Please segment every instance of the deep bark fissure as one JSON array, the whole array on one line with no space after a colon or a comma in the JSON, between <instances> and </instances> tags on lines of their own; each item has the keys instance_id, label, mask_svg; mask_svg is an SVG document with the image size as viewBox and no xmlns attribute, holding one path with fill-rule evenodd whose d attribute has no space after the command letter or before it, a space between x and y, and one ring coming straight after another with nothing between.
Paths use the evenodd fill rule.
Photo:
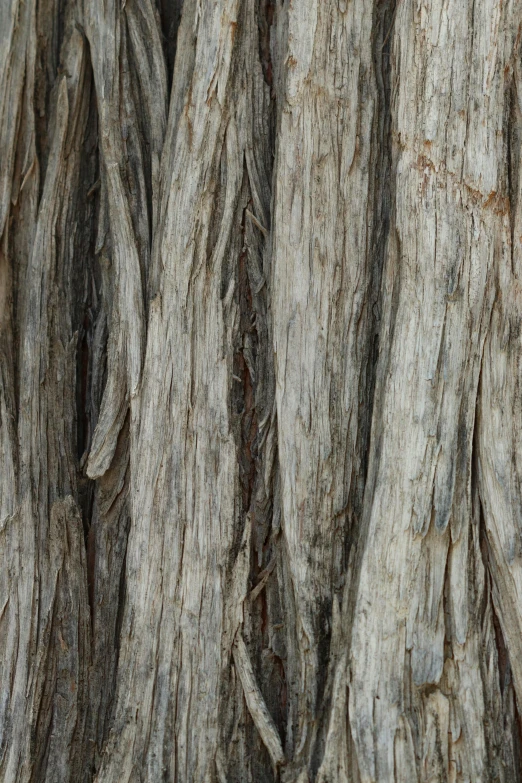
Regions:
<instances>
[{"instance_id":1,"label":"deep bark fissure","mask_svg":"<svg viewBox=\"0 0 522 783\"><path fill-rule=\"evenodd\" d=\"M276 12L276 6L273 0L259 0L258 10L259 26L259 47L260 57L264 78L267 85L272 89L273 85L273 72L272 53L271 34L274 21L274 16ZM270 96L273 97L272 91Z\"/></svg>"},{"instance_id":2,"label":"deep bark fissure","mask_svg":"<svg viewBox=\"0 0 522 783\"><path fill-rule=\"evenodd\" d=\"M264 217L260 217L260 194L255 192L258 185L249 181L251 162L245 167L246 187L246 202L241 215L241 250L238 262L238 285L240 350L234 357L234 380L240 388L241 398L240 446L238 451L239 473L242 489L244 513L248 515L252 529L250 554L249 595L246 600L248 609L244 628L258 686L284 746L286 730L286 677L284 661L273 648L273 627L280 619L279 599L267 599L267 593L274 594L279 546L279 532L273 528L273 516L278 503L273 493L277 491L277 456L265 448L274 424L271 420L273 362L267 342L270 338L268 323L270 251L269 240L271 229L270 210L276 105L272 69L271 35L275 9L271 2L256 2L255 12L260 61L263 78L270 91L266 113L261 119L263 123L262 137L252 139L254 159L267 160L265 187L261 207ZM257 729L249 716L246 731L250 759L247 768L255 781L273 780L274 769ZM240 765L233 765L228 769L232 780L243 780L245 774ZM256 256L263 259L265 282L258 281ZM267 466L269 471L269 484L265 486Z\"/></svg>"},{"instance_id":3,"label":"deep bark fissure","mask_svg":"<svg viewBox=\"0 0 522 783\"><path fill-rule=\"evenodd\" d=\"M513 57L513 73L509 86L506 91L505 112L505 126L506 150L507 188L510 208L512 254L517 244L516 229L516 218L519 209L520 189L520 175L522 135L522 114L520 89L521 85L520 78L521 60L520 47ZM516 265L513 259L512 266L513 272L516 273Z\"/></svg>"},{"instance_id":4,"label":"deep bark fissure","mask_svg":"<svg viewBox=\"0 0 522 783\"><path fill-rule=\"evenodd\" d=\"M252 292L253 272L251 253L256 253L255 246L249 248L254 237L261 241L261 251L265 259L265 277L269 277L271 220L269 213L272 184L272 162L275 152L276 95L273 88L272 37L275 9L274 3L262 1L256 4L259 56L264 80L270 91L268 109L263 119L266 150L257 152L268 161L267 184L270 189L264 197L265 219L260 221L255 215L259 208L250 197L242 214L243 247L239 262L240 328L248 343L247 356L240 363L242 368L244 408L242 427L245 463L250 468L239 472L248 476L248 483L243 482L244 507L250 516L252 527L248 607L249 616L246 625L248 644L259 686L284 747L286 734L287 710L287 692L285 664L280 647L274 640L274 628L281 628L281 609L277 583L278 563L283 553L280 545L279 528L274 526L273 518L279 505L277 476L278 470L277 456L266 451L266 442L274 425L271 421L272 392L266 380L273 375L272 359L267 343L271 336L266 323L270 295L268 278L254 297ZM250 724L247 734L252 749L251 772L254 780L272 780L274 772L269 756L254 725ZM270 485L262 490L268 460L272 460ZM255 379L263 378L263 388L259 388L251 373L250 367L255 367ZM242 780L241 770L229 770L234 779ZM262 427L256 408L256 402L262 406ZM257 330L258 319L265 324L261 335ZM263 351L258 353L259 339L263 341ZM254 155L258 141L254 138Z\"/></svg>"},{"instance_id":5,"label":"deep bark fissure","mask_svg":"<svg viewBox=\"0 0 522 783\"><path fill-rule=\"evenodd\" d=\"M168 92L171 92L173 74L176 55L177 41L178 32L181 18L184 0L156 0L160 19L168 78Z\"/></svg>"},{"instance_id":6,"label":"deep bark fissure","mask_svg":"<svg viewBox=\"0 0 522 783\"><path fill-rule=\"evenodd\" d=\"M256 474L256 463L257 455L255 445L258 433L257 413L255 407L255 388L251 371L257 362L257 331L255 327L256 314L252 304L252 297L247 270L247 251L245 245L245 224L247 209L252 206L250 201L248 207L244 208L241 228L242 244L238 265L239 332L241 343L241 350L234 355L234 380L240 387L239 403L237 413L240 418L240 444L238 457L240 482L242 487L243 513L249 513Z\"/></svg>"}]
</instances>

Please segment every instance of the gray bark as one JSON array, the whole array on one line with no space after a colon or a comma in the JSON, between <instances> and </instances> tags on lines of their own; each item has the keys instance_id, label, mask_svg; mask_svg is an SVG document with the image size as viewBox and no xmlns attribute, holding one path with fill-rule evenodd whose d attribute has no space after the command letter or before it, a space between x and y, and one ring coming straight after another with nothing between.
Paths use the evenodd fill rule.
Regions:
<instances>
[{"instance_id":1,"label":"gray bark","mask_svg":"<svg viewBox=\"0 0 522 783\"><path fill-rule=\"evenodd\" d=\"M515 783L522 780L522 460L521 456L522 276L522 4L518 0L84 0L3 0L0 13L0 780L4 783L220 783L278 781L282 783Z\"/></svg>"}]
</instances>

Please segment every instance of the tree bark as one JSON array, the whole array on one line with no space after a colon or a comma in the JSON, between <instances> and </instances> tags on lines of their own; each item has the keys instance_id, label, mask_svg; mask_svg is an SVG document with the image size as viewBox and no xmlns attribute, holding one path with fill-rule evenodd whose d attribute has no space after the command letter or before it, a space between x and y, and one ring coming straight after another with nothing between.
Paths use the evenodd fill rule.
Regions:
<instances>
[{"instance_id":1,"label":"tree bark","mask_svg":"<svg viewBox=\"0 0 522 783\"><path fill-rule=\"evenodd\" d=\"M4 0L0 15L0 776L5 783L240 783L485 783L522 781L522 479L520 406L522 377L522 3L518 0L253 0Z\"/></svg>"}]
</instances>

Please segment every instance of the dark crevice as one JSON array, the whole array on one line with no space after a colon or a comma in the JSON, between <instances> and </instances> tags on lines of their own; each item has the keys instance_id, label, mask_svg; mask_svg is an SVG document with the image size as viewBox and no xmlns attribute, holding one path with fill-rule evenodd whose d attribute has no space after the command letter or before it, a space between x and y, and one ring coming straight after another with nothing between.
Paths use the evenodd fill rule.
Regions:
<instances>
[{"instance_id":1,"label":"dark crevice","mask_svg":"<svg viewBox=\"0 0 522 783\"><path fill-rule=\"evenodd\" d=\"M50 119L53 114L52 107L55 98L54 94L57 78L64 72L60 60L65 29L66 12L67 0L40 0L37 5L36 21L37 35L37 48L35 60L34 101L35 144L40 170L40 198L43 190L51 142L53 138L53 129L50 125Z\"/></svg>"},{"instance_id":2,"label":"dark crevice","mask_svg":"<svg viewBox=\"0 0 522 783\"><path fill-rule=\"evenodd\" d=\"M235 298L239 316L233 359L230 400L237 449L242 519L250 518L251 531L249 591L256 591L247 598L242 631L250 656L258 685L284 745L288 715L288 697L283 596L279 593L277 572L280 560L278 523L274 524L278 506L275 494L278 490L276 454L266 447L269 430L273 436L272 414L275 394L274 367L269 312L270 252L270 222L272 170L275 152L275 96L272 84L271 33L274 16L274 4L268 0L256 0L254 19L246 18L250 8L246 3L237 27L250 37L253 25L257 25L258 47L257 52L248 51L250 77L244 81L247 90L251 90L252 112L251 143L253 156L245 164L239 215L240 235L235 269L225 269L223 293L227 291L230 274L236 279ZM244 756L239 748L227 756L227 779L231 783L249 778L262 783L274 783L274 773L269 755L251 718L241 699L232 708L244 721ZM238 552L243 529L241 523L233 556Z\"/></svg>"},{"instance_id":3,"label":"dark crevice","mask_svg":"<svg viewBox=\"0 0 522 783\"><path fill-rule=\"evenodd\" d=\"M95 584L96 554L96 549L95 528L91 523L86 538L86 557L88 598L90 610L91 631L93 634L94 630Z\"/></svg>"},{"instance_id":4,"label":"dark crevice","mask_svg":"<svg viewBox=\"0 0 522 783\"><path fill-rule=\"evenodd\" d=\"M235 298L239 313L239 319L232 369L230 400L236 443L241 503L241 517L244 522L249 514L252 527L252 542L250 554L250 589L258 585L271 554L266 517L271 508L259 509L256 492L261 478L263 456L259 448L261 440L258 426L260 398L257 380L262 374L258 320L264 316L255 308L260 306L259 295L254 295L249 274L250 254L256 252L256 248L248 247L252 229L248 215L254 208L249 193L248 173L245 166L240 231L240 249L234 274L236 279ZM270 711L277 723L277 711L272 702L273 687L267 694L266 684L272 673L267 671L279 665L268 649L268 638L271 619L265 587L250 605L243 630L258 682ZM249 715L245 729L246 743L250 756L246 763L256 781L272 783L273 776L270 758ZM230 757L228 774L231 781L242 780L245 772L240 770L246 761ZM235 543L231 548L230 567L239 555L243 533L243 521L237 531ZM282 666L280 662L279 677Z\"/></svg>"},{"instance_id":5,"label":"dark crevice","mask_svg":"<svg viewBox=\"0 0 522 783\"><path fill-rule=\"evenodd\" d=\"M505 642L502 632L499 619L495 609L493 601L491 601L491 607L497 652L499 675L499 685L501 693L504 694L506 689L511 683L511 670L508 651ZM487 559L487 554L484 547L482 553Z\"/></svg>"},{"instance_id":6,"label":"dark crevice","mask_svg":"<svg viewBox=\"0 0 522 783\"><path fill-rule=\"evenodd\" d=\"M259 175L266 188L258 196L262 200L266 223L263 232L252 218L257 217L253 199L249 202L243 218L246 242L248 249L246 272L248 281L245 325L255 322L255 339L250 338L250 345L255 345L255 364L253 388L256 410L256 428L251 452L255 462L249 502L252 525L252 543L250 563L250 588L256 591L249 605L249 645L257 681L285 749L287 741L289 698L288 648L287 635L292 632L285 621L292 614L287 611L285 591L282 587L282 561L286 554L279 528L280 488L278 476L277 448L274 456L264 449L268 430L275 426L271 416L275 401L275 371L269 315L270 302L271 226L271 197L275 152L277 107L274 79L273 44L276 4L271 0L256 0L256 15L258 38L258 54L263 81L257 89L264 89L263 138L257 138L254 125L254 150ZM255 758L252 768L254 779L271 783L277 779L265 749L253 724L246 737L254 750ZM270 486L263 486L267 459L272 459ZM261 267L266 284L259 288L255 281Z\"/></svg>"},{"instance_id":7,"label":"dark crevice","mask_svg":"<svg viewBox=\"0 0 522 783\"><path fill-rule=\"evenodd\" d=\"M275 3L271 0L258 0L259 4L259 54L265 82L272 90L273 86L273 69L271 49L271 34L275 11Z\"/></svg>"},{"instance_id":8,"label":"dark crevice","mask_svg":"<svg viewBox=\"0 0 522 783\"><path fill-rule=\"evenodd\" d=\"M382 313L381 288L386 256L391 257L389 250L390 244L398 241L397 236L390 236L394 203L394 193L392 123L392 107L391 103L392 89L392 68L391 64L394 26L395 21L397 0L383 0L375 7L373 45L373 56L378 98L377 107L377 119L372 146L373 161L375 174L374 199L374 230L372 240L372 255L373 259L370 298L372 332L369 355L369 369L365 387L362 391L361 406L367 408L367 416L363 423L363 443L369 443L369 439L376 384L376 372L379 353L379 341ZM365 475L368 467L367 462L364 466ZM370 449L366 449L364 453L369 454Z\"/></svg>"},{"instance_id":9,"label":"dark crevice","mask_svg":"<svg viewBox=\"0 0 522 783\"><path fill-rule=\"evenodd\" d=\"M242 491L243 509L244 513L248 512L251 503L256 471L257 450L256 445L258 427L254 385L250 366L252 361L256 362L258 335L254 324L255 318L252 302L252 296L247 271L247 251L243 247L239 259L238 282L238 292L240 319L239 327L240 331L241 349L234 356L234 383L239 386L239 402L241 421L241 445L238 456L239 466L239 474ZM243 216L242 231L244 240L244 226L246 217L244 212Z\"/></svg>"},{"instance_id":10,"label":"dark crevice","mask_svg":"<svg viewBox=\"0 0 522 783\"><path fill-rule=\"evenodd\" d=\"M120 574L118 589L118 604L115 629L115 643L116 657L115 668L117 671L120 654L120 649L121 633L123 622L124 612L126 600L126 573L127 551L127 540L125 544Z\"/></svg>"},{"instance_id":11,"label":"dark crevice","mask_svg":"<svg viewBox=\"0 0 522 783\"><path fill-rule=\"evenodd\" d=\"M165 58L167 68L168 94L171 90L177 45L177 38L183 5L183 0L156 0L158 11L160 16Z\"/></svg>"},{"instance_id":12,"label":"dark crevice","mask_svg":"<svg viewBox=\"0 0 522 783\"><path fill-rule=\"evenodd\" d=\"M519 206L520 174L520 150L522 142L522 119L520 107L520 100L522 96L518 94L522 87L518 81L516 68L506 92L504 119L504 137L506 145L506 172L508 196L510 208L512 251L518 243L518 239L515 235L516 226L515 219ZM515 58L520 59L520 52L516 52ZM513 271L516 275L515 265L513 260Z\"/></svg>"},{"instance_id":13,"label":"dark crevice","mask_svg":"<svg viewBox=\"0 0 522 783\"><path fill-rule=\"evenodd\" d=\"M77 212L77 226L75 236L75 261L72 271L73 312L75 321L74 328L77 335L75 400L76 404L76 455L78 462L78 474L77 478L78 504L82 513L86 547L88 534L91 523L94 494L94 483L84 473L83 466L90 444L95 413L91 390L93 365L92 347L98 307L99 274L96 270L94 240L99 194L91 188L99 176L98 130L97 121L96 97L92 80L88 123L82 147L80 175L78 191L80 195Z\"/></svg>"},{"instance_id":14,"label":"dark crevice","mask_svg":"<svg viewBox=\"0 0 522 783\"><path fill-rule=\"evenodd\" d=\"M399 240L396 231L392 230L394 203L394 186L391 94L393 31L396 13L396 0L381 0L374 8L372 47L377 93L376 117L371 144L371 164L374 174L373 190L369 199L369 213L373 214L373 233L370 239L371 265L368 298L369 333L365 359L361 374L359 392L359 420L357 453L362 455L362 461L350 483L351 490L348 504L349 518L349 528L345 540L344 567L347 568L352 547L360 538L359 526L363 511L363 501L369 474L369 456L373 451L377 464L379 455L379 442L370 447L373 413L379 386L378 369L380 379L385 377L388 368L382 366L379 371L381 320L383 315L382 300L382 283L386 264L392 264L400 258ZM392 322L389 326L389 343L393 340L394 320L398 304L398 293L400 289L398 269L387 271L394 281L392 297ZM375 432L381 432L383 428L375 427Z\"/></svg>"},{"instance_id":15,"label":"dark crevice","mask_svg":"<svg viewBox=\"0 0 522 783\"><path fill-rule=\"evenodd\" d=\"M89 344L89 337L92 332L92 319L90 306L86 303L84 318L80 329L77 352L77 456L80 462L88 446L89 440L89 417L87 404L88 396L90 355Z\"/></svg>"},{"instance_id":16,"label":"dark crevice","mask_svg":"<svg viewBox=\"0 0 522 783\"><path fill-rule=\"evenodd\" d=\"M374 453L375 468L379 461L380 443L370 443L371 438L373 414L377 394L387 373L387 366L379 366L381 321L383 315L382 300L383 275L387 272L394 282L392 295L391 322L388 326L388 338L390 345L393 340L395 314L398 306L399 278L399 268L386 270L386 266L397 262L400 257L399 239L393 225L392 218L395 200L392 125L392 66L391 61L397 0L382 0L376 4L374 12L372 46L377 92L376 118L371 146L374 177L373 192L370 196L369 211L373 213L373 234L371 238L371 268L369 293L370 327L366 360L361 375L359 401L360 418L358 430L359 445L357 451L363 456L358 479L354 476L351 483L352 489L350 500L351 518L356 524L350 527L346 540L345 561L347 565L353 544L358 541L358 552L364 551L364 532L360 527L363 511L363 502L369 479L369 454ZM382 432L382 427L374 427L376 433Z\"/></svg>"},{"instance_id":17,"label":"dark crevice","mask_svg":"<svg viewBox=\"0 0 522 783\"><path fill-rule=\"evenodd\" d=\"M359 393L359 420L357 453L362 454L362 462L357 475L352 476L349 504L350 525L346 539L345 566L347 566L353 545L357 542L358 558L364 550L365 531L361 527L364 497L368 492L367 482L372 480L369 470L369 454L374 453L374 476L379 457L379 443L371 444L372 421L376 398L387 372L384 362L379 365L382 306L382 289L383 275L387 272L394 282L392 297L392 323L388 325L388 340L391 345L393 338L393 320L398 306L399 278L398 269L386 269L386 265L394 264L400 256L397 234L393 227L394 193L394 171L392 129L392 68L391 63L396 0L381 0L374 8L372 47L377 93L376 116L371 144L371 166L374 173L373 190L369 198L369 213L373 215L373 233L370 239L370 262L371 266L368 297L369 333L365 360L361 375ZM358 566L355 562L354 576L355 582L353 593L356 593ZM377 425L373 430L378 433L383 431Z\"/></svg>"}]
</instances>

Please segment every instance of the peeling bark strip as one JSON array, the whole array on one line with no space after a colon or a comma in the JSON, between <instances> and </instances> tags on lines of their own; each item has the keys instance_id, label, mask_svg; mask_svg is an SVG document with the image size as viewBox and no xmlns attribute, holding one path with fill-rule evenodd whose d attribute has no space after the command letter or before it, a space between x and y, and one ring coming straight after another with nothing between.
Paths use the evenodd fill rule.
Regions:
<instances>
[{"instance_id":1,"label":"peeling bark strip","mask_svg":"<svg viewBox=\"0 0 522 783\"><path fill-rule=\"evenodd\" d=\"M284 763L285 759L279 735L257 685L253 669L243 640L240 635L234 642L234 659L244 691L246 701L253 720L269 753L275 768Z\"/></svg>"},{"instance_id":2,"label":"peeling bark strip","mask_svg":"<svg viewBox=\"0 0 522 783\"><path fill-rule=\"evenodd\" d=\"M0 9L0 775L1 783L217 783L434 783L522 782L522 570L521 357L522 129L521 0L125 0L4 0Z\"/></svg>"}]
</instances>

